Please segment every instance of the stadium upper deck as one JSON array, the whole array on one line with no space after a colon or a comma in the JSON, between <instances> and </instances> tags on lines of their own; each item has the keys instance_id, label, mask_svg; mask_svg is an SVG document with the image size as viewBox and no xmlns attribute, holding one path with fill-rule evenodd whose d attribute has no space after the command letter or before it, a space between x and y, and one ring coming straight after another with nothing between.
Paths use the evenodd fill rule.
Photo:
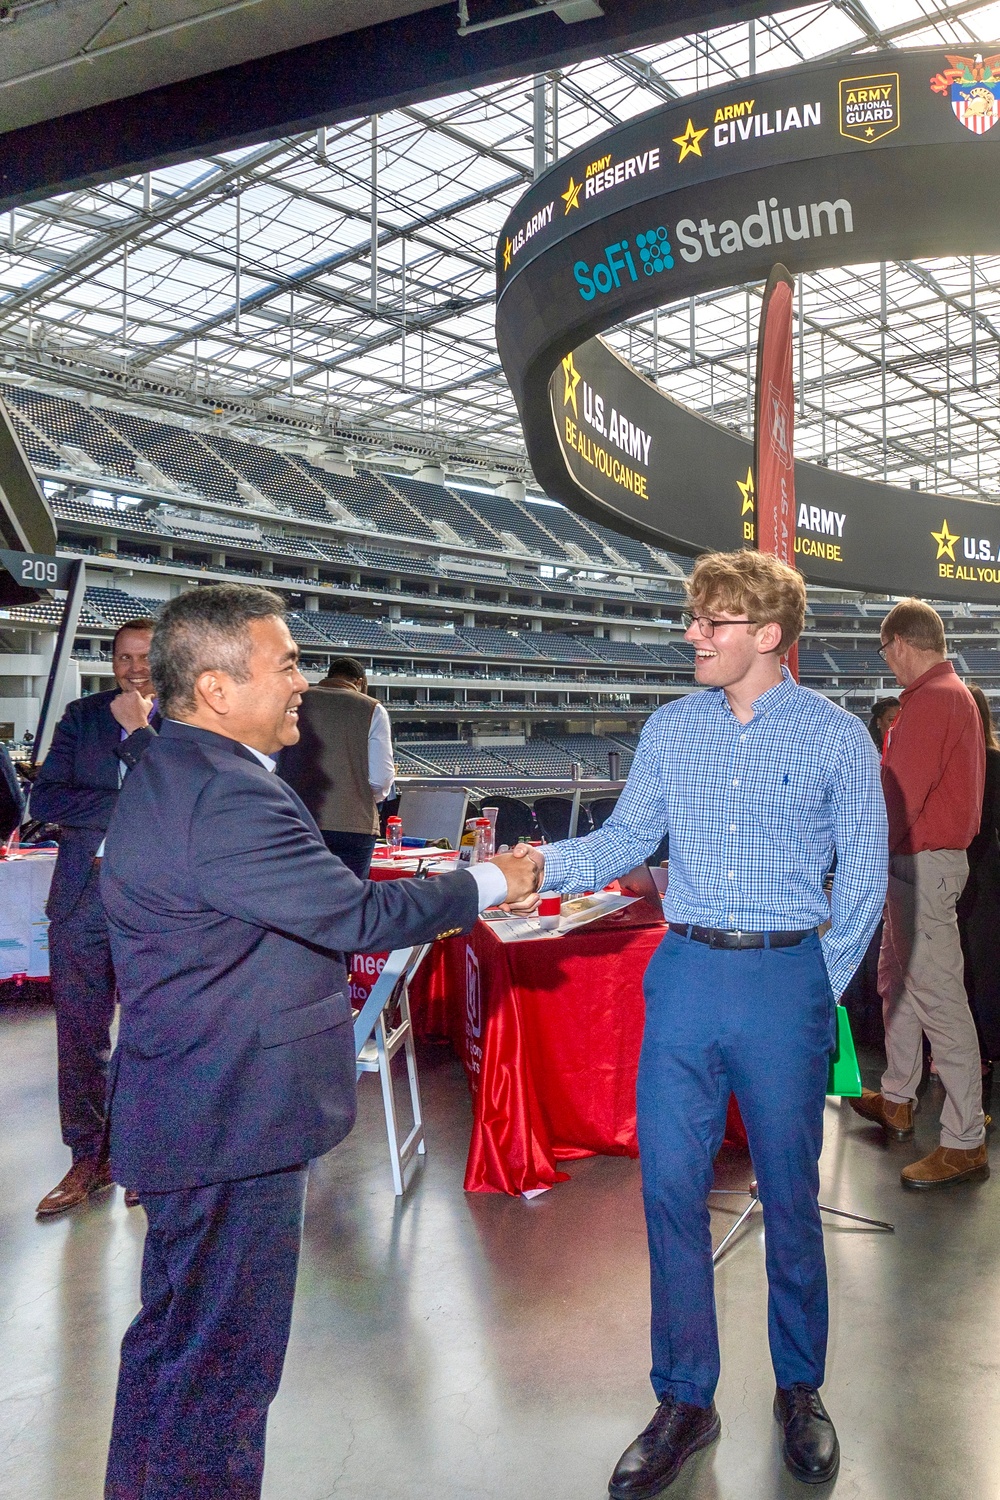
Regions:
<instances>
[{"instance_id":1,"label":"stadium upper deck","mask_svg":"<svg viewBox=\"0 0 1000 1500\"><path fill-rule=\"evenodd\" d=\"M245 441L206 424L199 430L28 385L0 384L24 447L42 479L58 519L60 551L87 556L90 585L75 644L84 690L104 686L110 672L108 649L114 628L132 614L153 612L174 593L201 582L237 577L264 582L283 593L309 675L318 676L331 656L347 651L361 658L396 718L433 733L544 728L563 734L612 727L628 735L657 704L690 688L691 657L680 628L686 561L584 521L550 502L525 496L513 485L494 493L429 472L335 472L311 462L308 453ZM883 603L813 594L800 660L803 679L858 710L892 686L876 650ZM0 637L8 661L0 686L0 721L19 734L32 726L57 607L45 603L7 611ZM951 632L959 668L1000 691L997 618L951 608Z\"/></svg>"}]
</instances>

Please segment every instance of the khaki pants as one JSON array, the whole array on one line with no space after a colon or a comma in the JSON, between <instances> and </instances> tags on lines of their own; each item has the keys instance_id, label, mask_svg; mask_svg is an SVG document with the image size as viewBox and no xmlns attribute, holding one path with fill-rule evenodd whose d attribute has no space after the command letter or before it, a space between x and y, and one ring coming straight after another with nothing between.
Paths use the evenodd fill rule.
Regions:
<instances>
[{"instance_id":1,"label":"khaki pants","mask_svg":"<svg viewBox=\"0 0 1000 1500\"><path fill-rule=\"evenodd\" d=\"M887 1063L881 1085L883 1096L894 1103L914 1101L922 1070L922 1032L929 1038L935 1063L947 1096L941 1116L941 1146L972 1150L985 1140L979 1045L964 985L964 967L956 916L956 904L968 877L968 863L964 850L937 850L891 857L886 914L878 977L885 1024Z\"/></svg>"}]
</instances>

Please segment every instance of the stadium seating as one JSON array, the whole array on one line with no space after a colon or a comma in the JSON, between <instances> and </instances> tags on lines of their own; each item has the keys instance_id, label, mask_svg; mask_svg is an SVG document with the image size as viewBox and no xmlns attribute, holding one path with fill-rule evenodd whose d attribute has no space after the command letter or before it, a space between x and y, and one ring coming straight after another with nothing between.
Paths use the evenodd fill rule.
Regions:
<instances>
[{"instance_id":1,"label":"stadium seating","mask_svg":"<svg viewBox=\"0 0 1000 1500\"><path fill-rule=\"evenodd\" d=\"M290 612L287 617L287 621L290 633L297 644L309 646L317 645L329 648L331 643L328 637L321 634L300 612Z\"/></svg>"},{"instance_id":2,"label":"stadium seating","mask_svg":"<svg viewBox=\"0 0 1000 1500\"><path fill-rule=\"evenodd\" d=\"M17 388L12 394L13 404L54 441L83 450L108 474L128 478L136 477L134 454L97 415L78 402L70 401L29 388Z\"/></svg>"},{"instance_id":3,"label":"stadium seating","mask_svg":"<svg viewBox=\"0 0 1000 1500\"><path fill-rule=\"evenodd\" d=\"M547 776L570 777L572 770L573 758L553 744L537 739L530 739L522 746L509 746L497 747L495 754L502 755L507 764L519 774L541 777Z\"/></svg>"},{"instance_id":4,"label":"stadium seating","mask_svg":"<svg viewBox=\"0 0 1000 1500\"><path fill-rule=\"evenodd\" d=\"M386 475L386 482L412 506L417 515L444 522L463 543L495 551L505 550L498 536L454 494L439 485L400 475Z\"/></svg>"},{"instance_id":5,"label":"stadium seating","mask_svg":"<svg viewBox=\"0 0 1000 1500\"><path fill-rule=\"evenodd\" d=\"M617 752L620 759L620 768L624 776L628 774L634 752L605 737L587 734L547 735L551 743L575 760L604 777L608 775L608 752Z\"/></svg>"},{"instance_id":6,"label":"stadium seating","mask_svg":"<svg viewBox=\"0 0 1000 1500\"><path fill-rule=\"evenodd\" d=\"M455 775L471 776L477 774L498 776L509 770L509 766L487 752L473 749L464 742L428 741L420 742L400 741L397 748L404 751L412 760L422 763L420 769L436 771L443 775Z\"/></svg>"},{"instance_id":7,"label":"stadium seating","mask_svg":"<svg viewBox=\"0 0 1000 1500\"><path fill-rule=\"evenodd\" d=\"M605 542L619 554L638 567L647 571L660 571L644 544L630 537L618 533L598 522L588 522L588 524L601 540Z\"/></svg>"},{"instance_id":8,"label":"stadium seating","mask_svg":"<svg viewBox=\"0 0 1000 1500\"><path fill-rule=\"evenodd\" d=\"M337 475L307 459L301 434L279 431L274 448L199 424L189 427L7 381L0 389L30 461L67 481L45 480L64 552L87 557L90 585L80 630L100 636L80 659L97 662L120 620L159 606L140 592L145 569L175 577L252 579L290 591L290 625L311 669L339 651L350 651L399 684L393 703L428 704L428 718L443 721L451 704L458 716L541 707L563 718L585 712L613 713L612 693L644 711L690 684L694 649L680 639L677 616L690 559L663 553L540 499L518 501L449 479L444 485L366 469ZM892 677L874 649L887 602L828 599L810 594L808 634L798 653L803 679L821 690L838 689L859 705L891 686ZM589 773L606 774L608 747L619 747L627 771L635 737L540 733L524 749L499 747L476 766L553 775L578 759ZM958 670L983 679L993 693L1000 678L1000 650L994 649L1000 613L985 609L974 619L963 606L942 606ZM8 613L11 623L53 623L60 606L45 601ZM118 567L120 563L134 570L136 594L105 586ZM410 692L414 676L439 686L459 683L453 694ZM528 631L534 598L545 612L545 630ZM610 628L618 635L643 634L641 641L570 632ZM453 622L449 630L416 628L413 621ZM306 610L314 596L333 607ZM389 611L382 596L390 591L399 602ZM143 498L129 498L131 482Z\"/></svg>"},{"instance_id":9,"label":"stadium seating","mask_svg":"<svg viewBox=\"0 0 1000 1500\"><path fill-rule=\"evenodd\" d=\"M891 671L876 650L856 649L830 649L827 653L836 663L837 673L850 677L868 677L872 676L893 678Z\"/></svg>"},{"instance_id":10,"label":"stadium seating","mask_svg":"<svg viewBox=\"0 0 1000 1500\"><path fill-rule=\"evenodd\" d=\"M993 677L1000 676L1000 649L987 650L977 647L963 647L961 653L962 658L970 672L982 677Z\"/></svg>"},{"instance_id":11,"label":"stadium seating","mask_svg":"<svg viewBox=\"0 0 1000 1500\"><path fill-rule=\"evenodd\" d=\"M361 566L378 569L394 573L440 577L440 571L433 562L424 557L419 557L378 549L355 546L348 555L345 550L345 556L352 555Z\"/></svg>"},{"instance_id":12,"label":"stadium seating","mask_svg":"<svg viewBox=\"0 0 1000 1500\"><path fill-rule=\"evenodd\" d=\"M85 601L95 617L115 629L127 621L139 617L154 617L163 605L163 600L134 596L118 589L99 587L88 587L85 591Z\"/></svg>"},{"instance_id":13,"label":"stadium seating","mask_svg":"<svg viewBox=\"0 0 1000 1500\"><path fill-rule=\"evenodd\" d=\"M843 602L812 599L811 604L812 614L818 618L826 616L833 617L863 617L863 612L858 603L851 601Z\"/></svg>"},{"instance_id":14,"label":"stadium seating","mask_svg":"<svg viewBox=\"0 0 1000 1500\"><path fill-rule=\"evenodd\" d=\"M12 607L4 612L5 618L14 623L54 627L60 623L63 615L63 603L52 600L43 599L28 605ZM78 628L81 633L86 631L107 629L110 623L85 605L80 612Z\"/></svg>"},{"instance_id":15,"label":"stadium seating","mask_svg":"<svg viewBox=\"0 0 1000 1500\"><path fill-rule=\"evenodd\" d=\"M103 419L115 434L126 441L132 449L173 482L194 493L235 506L245 506L246 502L238 492L234 475L195 434L178 427L148 420L129 413L106 410L102 414Z\"/></svg>"},{"instance_id":16,"label":"stadium seating","mask_svg":"<svg viewBox=\"0 0 1000 1500\"><path fill-rule=\"evenodd\" d=\"M598 659L594 651L580 638L553 632L532 633L531 640L535 651L541 656L554 661L574 661L595 663Z\"/></svg>"},{"instance_id":17,"label":"stadium seating","mask_svg":"<svg viewBox=\"0 0 1000 1500\"><path fill-rule=\"evenodd\" d=\"M452 485L448 489L468 507L481 516L500 537L506 532L517 538L529 553L562 559L565 555L560 545L517 503L503 496L468 491Z\"/></svg>"},{"instance_id":18,"label":"stadium seating","mask_svg":"<svg viewBox=\"0 0 1000 1500\"><path fill-rule=\"evenodd\" d=\"M561 541L574 544L597 563L607 567L607 558L600 543L588 525L568 511L556 505L536 503L526 499L524 506L526 513Z\"/></svg>"},{"instance_id":19,"label":"stadium seating","mask_svg":"<svg viewBox=\"0 0 1000 1500\"><path fill-rule=\"evenodd\" d=\"M660 665L659 661L641 645L637 643L599 638L595 638L590 648L602 661L640 666Z\"/></svg>"},{"instance_id":20,"label":"stadium seating","mask_svg":"<svg viewBox=\"0 0 1000 1500\"><path fill-rule=\"evenodd\" d=\"M304 620L335 646L364 646L370 651L388 651L399 652L400 644L396 637L376 620L370 620L364 615L350 615L322 610L299 610L300 617Z\"/></svg>"},{"instance_id":21,"label":"stadium seating","mask_svg":"<svg viewBox=\"0 0 1000 1500\"><path fill-rule=\"evenodd\" d=\"M798 659L800 676L805 677L828 677L831 673L831 667L824 652L810 649L800 646Z\"/></svg>"},{"instance_id":22,"label":"stadium seating","mask_svg":"<svg viewBox=\"0 0 1000 1500\"><path fill-rule=\"evenodd\" d=\"M53 447L36 433L34 429L25 422L16 407L12 404L6 387L0 387L0 391L9 407L13 426L20 442L31 464L36 467L57 470L67 467L66 459Z\"/></svg>"},{"instance_id":23,"label":"stadium seating","mask_svg":"<svg viewBox=\"0 0 1000 1500\"><path fill-rule=\"evenodd\" d=\"M394 627L393 634L402 642L404 647L418 654L472 656L478 657L480 653L469 642L454 631L425 631L415 630L409 631L401 627Z\"/></svg>"},{"instance_id":24,"label":"stadium seating","mask_svg":"<svg viewBox=\"0 0 1000 1500\"><path fill-rule=\"evenodd\" d=\"M462 628L456 630L456 634L473 646L485 656L499 658L522 659L537 658L539 653L532 649L529 635L516 636L503 630L492 629Z\"/></svg>"},{"instance_id":25,"label":"stadium seating","mask_svg":"<svg viewBox=\"0 0 1000 1500\"><path fill-rule=\"evenodd\" d=\"M293 466L285 456L265 447L247 442L237 441L215 434L203 434L202 442L219 455L240 479L277 508L291 511L302 516L320 520L329 517L324 495L301 470Z\"/></svg>"}]
</instances>

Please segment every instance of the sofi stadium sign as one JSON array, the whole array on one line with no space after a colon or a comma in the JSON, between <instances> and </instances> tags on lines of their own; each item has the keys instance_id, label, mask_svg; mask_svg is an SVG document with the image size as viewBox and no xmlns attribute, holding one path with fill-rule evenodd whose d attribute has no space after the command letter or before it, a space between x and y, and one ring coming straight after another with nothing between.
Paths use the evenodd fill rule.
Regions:
<instances>
[{"instance_id":1,"label":"sofi stadium sign","mask_svg":"<svg viewBox=\"0 0 1000 1500\"><path fill-rule=\"evenodd\" d=\"M692 552L754 539L751 444L673 401L608 347L599 333L651 307L710 290L765 278L776 260L794 273L869 261L1000 252L1000 214L984 185L1000 177L1000 45L969 55L939 51L895 52L793 70L681 100L630 122L559 162L536 182L511 214L497 243L497 331L500 354L520 413L532 465L545 490L581 513L653 542ZM797 463L797 562L812 581L875 590L1000 602L1000 506L915 492Z\"/></svg>"}]
</instances>

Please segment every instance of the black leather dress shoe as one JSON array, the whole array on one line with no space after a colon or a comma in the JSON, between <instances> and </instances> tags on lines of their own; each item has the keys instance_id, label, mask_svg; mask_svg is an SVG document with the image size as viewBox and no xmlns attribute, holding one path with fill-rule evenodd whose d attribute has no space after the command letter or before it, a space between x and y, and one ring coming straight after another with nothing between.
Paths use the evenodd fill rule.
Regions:
<instances>
[{"instance_id":1,"label":"black leather dress shoe","mask_svg":"<svg viewBox=\"0 0 1000 1500\"><path fill-rule=\"evenodd\" d=\"M777 1388L774 1403L774 1413L784 1430L783 1455L786 1466L796 1479L806 1483L820 1484L831 1480L838 1472L840 1457L839 1442L832 1422L816 1389L800 1384L787 1389Z\"/></svg>"},{"instance_id":2,"label":"black leather dress shoe","mask_svg":"<svg viewBox=\"0 0 1000 1500\"><path fill-rule=\"evenodd\" d=\"M684 1403L665 1397L647 1426L622 1454L609 1483L609 1493L613 1500L650 1500L674 1480L687 1458L716 1439L722 1427L714 1403L707 1409Z\"/></svg>"}]
</instances>

